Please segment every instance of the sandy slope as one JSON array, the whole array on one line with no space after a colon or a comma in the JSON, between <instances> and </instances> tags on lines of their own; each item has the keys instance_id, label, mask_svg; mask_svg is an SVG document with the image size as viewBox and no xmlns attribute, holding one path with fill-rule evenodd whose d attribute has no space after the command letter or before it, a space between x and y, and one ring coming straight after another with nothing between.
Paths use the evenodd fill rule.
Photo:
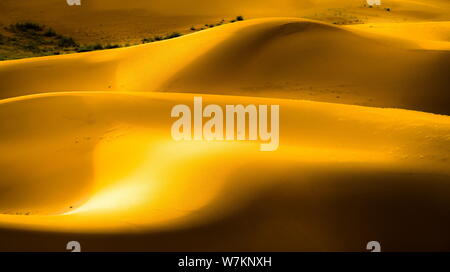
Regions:
<instances>
[{"instance_id":1,"label":"sandy slope","mask_svg":"<svg viewBox=\"0 0 450 272\"><path fill-rule=\"evenodd\" d=\"M341 103L388 107L396 107L448 114L447 108L450 65L450 50L438 50L432 45L424 49L426 37L417 35L414 40L388 37L360 28L343 28L301 19L274 18L253 20L224 26L171 40L129 48L63 56L40 58L0 63L0 97L5 98L42 92L67 91L144 91L189 92L294 98Z\"/></svg>"},{"instance_id":2,"label":"sandy slope","mask_svg":"<svg viewBox=\"0 0 450 272\"><path fill-rule=\"evenodd\" d=\"M389 36L389 37L405 39L415 43L424 49L446 50L450 50L450 21L441 22L437 22L425 22L403 23L388 23L368 24L364 24L349 26L346 27L353 30L361 30L365 32L375 33L379 35Z\"/></svg>"},{"instance_id":3,"label":"sandy slope","mask_svg":"<svg viewBox=\"0 0 450 272\"><path fill-rule=\"evenodd\" d=\"M70 234L87 242L91 250L184 250L362 250L360 242L375 236L392 249L448 249L449 206L448 202L450 117L402 110L384 109L301 101L220 96L204 96L204 104L279 104L281 108L280 130L282 134L280 149L272 153L260 152L258 142L174 142L170 135L172 106L180 103L192 105L193 94L92 93L73 92L7 99L0 102L0 162L2 174L0 203L1 249L19 249L27 242L27 249L51 249ZM12 228L32 231L24 236L21 231L11 232ZM88 233L99 231L104 235L95 236ZM44 238L50 242L39 243Z\"/></svg>"},{"instance_id":4,"label":"sandy slope","mask_svg":"<svg viewBox=\"0 0 450 272\"><path fill-rule=\"evenodd\" d=\"M406 109L448 114L450 60L448 18L449 1L384 1L393 10L363 8L360 1L340 1L339 11L333 10L338 1L276 1L240 1L241 5L234 5L232 1L218 1L214 7L223 12L244 12L246 6L259 16L301 11L304 15L332 23L340 13L365 19L371 25L339 26L296 18L267 18L226 25L171 40L127 48L70 55L0 62L0 246L0 250L64 250L68 240L82 241L84 250L187 250L280 251L293 250L365 250L366 241L379 240L385 250L450 250L449 158L450 150L450 117ZM191 104L194 95L185 92L194 92L203 96L205 104L277 104L281 106L280 148L275 152L259 152L259 142L174 142L170 134L172 106L180 103ZM195 16L216 13L199 0L186 7L182 2L154 1L151 10L146 1L134 2L143 18L156 12L165 17L188 11ZM110 1L108 8L99 0L94 0L82 9L91 26L103 23L111 13L123 18L123 1ZM45 0L22 6L41 11L49 21L66 16L70 19L65 6L54 0ZM0 11L11 9L11 0L0 1ZM8 19L22 18L21 10L8 13ZM110 32L113 24L108 24L102 31ZM138 11L126 9L130 16ZM384 109L375 107L392 107L405 109Z\"/></svg>"}]
</instances>

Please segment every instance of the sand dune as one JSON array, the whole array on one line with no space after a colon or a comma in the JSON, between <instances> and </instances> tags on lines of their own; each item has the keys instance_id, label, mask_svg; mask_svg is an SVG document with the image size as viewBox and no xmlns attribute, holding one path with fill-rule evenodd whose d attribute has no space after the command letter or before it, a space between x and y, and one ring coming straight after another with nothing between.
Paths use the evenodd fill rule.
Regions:
<instances>
[{"instance_id":1,"label":"sand dune","mask_svg":"<svg viewBox=\"0 0 450 272\"><path fill-rule=\"evenodd\" d=\"M450 49L450 22L446 21L444 22L425 22L403 23L388 23L368 24L364 24L349 26L346 27L353 30L360 30L391 37L405 39L416 44L423 49L448 50Z\"/></svg>"},{"instance_id":2,"label":"sand dune","mask_svg":"<svg viewBox=\"0 0 450 272\"><path fill-rule=\"evenodd\" d=\"M36 250L49 249L69 233L89 242L92 250L144 249L167 250L282 250L358 250L362 238L376 237L393 247L444 249L448 246L449 208L447 201L450 117L402 110L382 109L302 101L220 96L204 96L204 104L279 104L281 108L280 130L283 134L279 150L273 153L261 153L256 142L174 142L170 135L170 107L179 103L192 104L193 94L73 92L74 93L47 94L2 100L0 107L0 147L3 151L0 158L3 176L1 180L0 223L3 229L1 239L9 242L11 228L42 232L31 237L38 240L45 234L53 242L33 245ZM118 243L106 248L105 238ZM296 237L285 243L285 236L294 233ZM142 241L132 244L138 232ZM180 244L180 239L187 242L195 240L196 244ZM214 232L216 242L212 244L209 238ZM11 237L19 241L20 231ZM103 236L89 235L102 231ZM125 236L129 238L122 242L117 241ZM441 231L434 228L438 221Z\"/></svg>"},{"instance_id":3,"label":"sand dune","mask_svg":"<svg viewBox=\"0 0 450 272\"><path fill-rule=\"evenodd\" d=\"M12 14L7 14L5 19L21 15L37 15L46 20L46 16L58 17L62 14L70 15L77 11L87 12L92 11L113 11L131 15L144 11L150 12L154 15L169 15L173 16L194 15L221 16L238 13L251 16L274 16L278 15L289 16L303 16L313 13L328 15L327 11L334 9L339 9L343 12L350 12L376 18L380 20L406 19L427 20L434 18L441 18L448 21L450 5L447 0L417 0L413 1L403 0L384 0L380 9L376 7L369 9L365 0L304 0L300 1L290 0L266 0L262 1L252 0L239 1L235 0L217 0L213 2L202 0L193 0L188 2L181 0L157 0L150 2L143 0L130 0L126 2L119 0L94 0L84 1L80 7L69 7L64 0L58 0L26 1L16 2L12 0L3 0L0 7L5 11L12 11ZM391 8L392 15L386 17L383 8ZM100 16L99 20L108 20Z\"/></svg>"},{"instance_id":4,"label":"sand dune","mask_svg":"<svg viewBox=\"0 0 450 272\"><path fill-rule=\"evenodd\" d=\"M208 93L304 99L340 103L385 107L395 107L448 114L448 95L450 50L423 49L421 37L416 37L417 43L410 39L392 38L359 29L350 29L299 19L274 18L253 20L224 26L171 40L128 48L81 54L40 58L0 63L0 97L4 98L44 92L65 91L154 91Z\"/></svg>"},{"instance_id":5,"label":"sand dune","mask_svg":"<svg viewBox=\"0 0 450 272\"><path fill-rule=\"evenodd\" d=\"M289 16L307 18L330 23L350 24L373 23L394 23L432 21L450 21L450 3L446 0L417 0L413 1L399 0L383 0L381 7L368 8L365 0L256 0L217 0L213 1L199 0L155 0L150 2L146 0L88 0L82 1L82 7L71 7L67 5L65 0L50 0L30 1L2 0L0 4L0 24L8 24L26 20L36 21L54 28L59 33L73 37L81 43L131 43L140 42L142 38L157 34L161 35L175 31L184 32L188 31L191 26L201 27L205 24L213 24L218 22L222 19L231 19L238 15L243 15L249 19L264 17Z\"/></svg>"},{"instance_id":6,"label":"sand dune","mask_svg":"<svg viewBox=\"0 0 450 272\"><path fill-rule=\"evenodd\" d=\"M82 7L70 8L60 0L26 1L1 0L0 24L35 19L84 42L140 39L145 34L178 31L190 26L240 14L248 18L266 17L216 27L177 38L138 46L84 53L0 62L0 233L0 251L64 250L68 240L81 241L84 251L247 251L364 251L367 241L380 240L384 250L450 250L450 189L450 112L448 108L450 79L450 3L446 0L384 0L382 6L369 8L358 0L205 1L84 0ZM205 104L255 104L280 105L280 146L276 152L261 152L259 141L210 141L176 142L171 136L171 108L179 103L191 105L195 96L202 96ZM268 18L279 15L309 18Z\"/></svg>"}]
</instances>

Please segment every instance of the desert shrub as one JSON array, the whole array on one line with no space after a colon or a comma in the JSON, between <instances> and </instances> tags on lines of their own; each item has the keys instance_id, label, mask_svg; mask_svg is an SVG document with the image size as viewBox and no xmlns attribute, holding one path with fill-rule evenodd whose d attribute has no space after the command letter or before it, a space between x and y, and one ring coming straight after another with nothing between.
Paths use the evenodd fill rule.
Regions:
<instances>
[{"instance_id":1,"label":"desert shrub","mask_svg":"<svg viewBox=\"0 0 450 272\"><path fill-rule=\"evenodd\" d=\"M182 36L182 34L177 32L172 32L174 33L169 34L164 37L164 39L170 39Z\"/></svg>"},{"instance_id":2,"label":"desert shrub","mask_svg":"<svg viewBox=\"0 0 450 272\"><path fill-rule=\"evenodd\" d=\"M81 53L82 52L88 52L93 50L92 47L90 47L85 45L80 47L77 49L77 52Z\"/></svg>"},{"instance_id":3,"label":"desert shrub","mask_svg":"<svg viewBox=\"0 0 450 272\"><path fill-rule=\"evenodd\" d=\"M155 41L160 41L164 39L164 38L160 36L156 36L152 39Z\"/></svg>"},{"instance_id":4,"label":"desert shrub","mask_svg":"<svg viewBox=\"0 0 450 272\"><path fill-rule=\"evenodd\" d=\"M195 31L198 30L194 27L191 27L190 29L191 31Z\"/></svg>"},{"instance_id":5,"label":"desert shrub","mask_svg":"<svg viewBox=\"0 0 450 272\"><path fill-rule=\"evenodd\" d=\"M49 28L44 34L44 36L49 37L53 37L57 36L56 32L51 28Z\"/></svg>"},{"instance_id":6,"label":"desert shrub","mask_svg":"<svg viewBox=\"0 0 450 272\"><path fill-rule=\"evenodd\" d=\"M244 19L244 17L239 15L239 16L236 17L236 21L243 21Z\"/></svg>"},{"instance_id":7,"label":"desert shrub","mask_svg":"<svg viewBox=\"0 0 450 272\"><path fill-rule=\"evenodd\" d=\"M93 50L101 50L105 48L100 44L98 44L100 43L96 44L93 46Z\"/></svg>"},{"instance_id":8,"label":"desert shrub","mask_svg":"<svg viewBox=\"0 0 450 272\"><path fill-rule=\"evenodd\" d=\"M36 43L29 43L23 46L23 48L24 50L33 52L34 53L39 53L41 51L39 47Z\"/></svg>"},{"instance_id":9,"label":"desert shrub","mask_svg":"<svg viewBox=\"0 0 450 272\"><path fill-rule=\"evenodd\" d=\"M99 50L103 49L103 46L100 44L96 44L94 45L84 45L78 48L77 51L78 52L87 52L92 51Z\"/></svg>"}]
</instances>

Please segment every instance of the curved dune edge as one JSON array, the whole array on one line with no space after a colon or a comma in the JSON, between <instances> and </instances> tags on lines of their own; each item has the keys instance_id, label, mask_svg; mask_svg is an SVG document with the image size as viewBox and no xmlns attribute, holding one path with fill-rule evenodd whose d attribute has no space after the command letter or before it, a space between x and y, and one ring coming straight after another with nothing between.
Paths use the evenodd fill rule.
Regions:
<instances>
[{"instance_id":1,"label":"curved dune edge","mask_svg":"<svg viewBox=\"0 0 450 272\"><path fill-rule=\"evenodd\" d=\"M445 49L446 30L435 30L435 35L430 35L432 29L441 29L446 23L424 24L417 28L405 26L409 33L417 33L408 37L397 34L394 26L383 32L359 27L340 27L309 20L294 18L264 18L220 26L170 40L126 48L77 54L0 62L0 99L38 93L60 91L95 91L183 92L288 98L367 106L403 108L449 115L446 103L449 99L447 90L449 69L447 64L450 59L450 51ZM390 36L383 35L392 32Z\"/></svg>"},{"instance_id":2,"label":"curved dune edge","mask_svg":"<svg viewBox=\"0 0 450 272\"><path fill-rule=\"evenodd\" d=\"M0 149L5 151L0 156L2 177L0 184L3 188L0 200L0 227L71 232L127 232L178 228L190 225L207 225L215 220L236 216L269 188L275 186L280 197L286 193L316 195L329 200L342 192L336 190L328 195L310 189L317 184L337 185L331 182L345 171L358 188L367 178L386 173L392 182L382 182L386 189L370 191L379 199L388 198L391 188L403 198L417 200L408 202L411 207L429 207L438 211L447 209L447 194L439 188L448 186L449 176L450 117L406 110L373 108L315 102L247 97L202 95L205 104L280 104L280 148L275 152L260 152L258 142L176 142L171 139L170 128L174 120L170 116L171 107L180 103L192 106L193 94L95 92L73 92L37 95L1 100L0 108ZM338 214L352 212L354 208L337 206L334 211ZM392 215L388 207L382 205L380 213ZM419 188L423 195L421 200L413 198ZM303 204L301 198L293 209L301 209ZM439 213L434 219L448 223ZM288 211L280 209L280 216L284 214L290 219ZM351 219L361 224L357 215ZM318 173L333 173L323 177ZM440 193L432 195L438 188ZM286 190L281 187L287 182Z\"/></svg>"}]
</instances>

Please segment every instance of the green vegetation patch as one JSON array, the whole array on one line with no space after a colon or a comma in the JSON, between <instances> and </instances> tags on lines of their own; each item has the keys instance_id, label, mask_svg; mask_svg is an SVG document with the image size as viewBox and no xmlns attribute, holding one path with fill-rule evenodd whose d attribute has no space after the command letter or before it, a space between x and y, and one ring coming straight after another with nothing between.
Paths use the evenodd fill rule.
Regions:
<instances>
[{"instance_id":1,"label":"green vegetation patch","mask_svg":"<svg viewBox=\"0 0 450 272\"><path fill-rule=\"evenodd\" d=\"M54 30L33 22L19 22L21 23L12 24L3 28L0 32L0 59L15 59L19 58L43 56L57 54L64 52L74 52L79 46L72 38L57 34Z\"/></svg>"},{"instance_id":2,"label":"green vegetation patch","mask_svg":"<svg viewBox=\"0 0 450 272\"><path fill-rule=\"evenodd\" d=\"M72 38L59 34L53 29L44 25L33 22L19 22L7 26L0 29L0 60L5 60L44 56L66 54L80 52L85 52L108 49L123 47L118 44L109 44L105 45L99 44L80 44ZM226 23L232 23L245 20L243 16L236 16L234 19L227 21L223 19L219 22L211 24L206 24L202 27L197 27L193 26L186 32L198 31L219 26ZM148 43L171 39L179 37L184 33L174 32L162 36L158 35L151 37L142 39L142 43ZM130 46L128 44L123 46Z\"/></svg>"}]
</instances>

